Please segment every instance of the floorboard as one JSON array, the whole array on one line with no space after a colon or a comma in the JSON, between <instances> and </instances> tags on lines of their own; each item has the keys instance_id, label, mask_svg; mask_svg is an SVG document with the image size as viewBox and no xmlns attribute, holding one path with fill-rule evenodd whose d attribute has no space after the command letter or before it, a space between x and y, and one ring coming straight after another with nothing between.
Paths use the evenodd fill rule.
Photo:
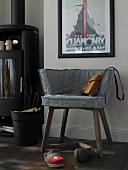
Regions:
<instances>
[{"instance_id":1,"label":"floorboard","mask_svg":"<svg viewBox=\"0 0 128 170\"><path fill-rule=\"evenodd\" d=\"M112 145L110 145L105 141L103 141L103 154L104 154L103 158L99 158L95 153L90 152L90 158L87 162L81 163L77 163L74 157L74 150L77 146L70 148L65 148L59 153L64 157L65 163L65 164L63 168L58 168L60 169L71 170L75 169L76 170L128 170L128 143L123 143L115 142L114 141ZM38 144L34 146L19 146L15 145L14 138L15 137L11 136L0 135L0 170L46 170L50 169L44 161L43 155L40 150L41 143L41 139L40 139ZM58 142L58 139L54 138L50 138L48 143L57 142ZM54 169L58 169L56 168L51 168Z\"/></svg>"}]
</instances>

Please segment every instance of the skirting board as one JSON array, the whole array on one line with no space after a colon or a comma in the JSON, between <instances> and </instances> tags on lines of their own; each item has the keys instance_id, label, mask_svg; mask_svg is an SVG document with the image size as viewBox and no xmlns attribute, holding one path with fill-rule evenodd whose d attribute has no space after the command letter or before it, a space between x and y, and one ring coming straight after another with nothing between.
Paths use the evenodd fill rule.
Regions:
<instances>
[{"instance_id":1,"label":"skirting board","mask_svg":"<svg viewBox=\"0 0 128 170\"><path fill-rule=\"evenodd\" d=\"M67 126L66 129L65 136L77 139L82 139L95 140L95 130L90 128L76 127L78 128L71 126ZM111 137L112 135L112 140L116 142L128 142L128 130L122 129L110 129ZM60 133L60 131L61 127L58 125L51 125L50 134L49 136L52 137L59 137ZM102 139L106 139L105 132L104 134L104 129L101 129L101 131Z\"/></svg>"}]
</instances>

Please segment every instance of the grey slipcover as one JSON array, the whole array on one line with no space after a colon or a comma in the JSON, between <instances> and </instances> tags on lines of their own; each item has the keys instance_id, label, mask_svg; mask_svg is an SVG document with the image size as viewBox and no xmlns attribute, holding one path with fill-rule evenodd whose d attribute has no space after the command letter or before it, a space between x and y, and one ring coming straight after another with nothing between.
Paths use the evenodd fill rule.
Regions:
<instances>
[{"instance_id":1,"label":"grey slipcover","mask_svg":"<svg viewBox=\"0 0 128 170\"><path fill-rule=\"evenodd\" d=\"M103 70L95 69L44 69L39 69L39 71L40 79L44 94L42 97L42 105L47 106L59 107L78 108L104 108L108 103L112 86L113 79L115 74L113 69L107 70L103 78L99 89L96 95L92 97L93 96L84 96L80 94L80 91L83 87L87 79L91 76L97 74L101 74Z\"/></svg>"}]
</instances>

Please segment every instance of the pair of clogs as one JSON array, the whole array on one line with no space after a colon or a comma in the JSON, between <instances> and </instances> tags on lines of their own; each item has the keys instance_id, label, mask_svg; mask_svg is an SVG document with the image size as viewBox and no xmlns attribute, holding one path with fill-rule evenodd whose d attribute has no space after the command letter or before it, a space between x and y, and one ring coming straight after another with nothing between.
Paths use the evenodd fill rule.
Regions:
<instances>
[{"instance_id":1,"label":"pair of clogs","mask_svg":"<svg viewBox=\"0 0 128 170\"><path fill-rule=\"evenodd\" d=\"M48 166L51 167L56 168L65 166L64 165L64 158L59 154L58 150L53 150L49 151L50 152L44 154L44 159L46 163L47 161ZM76 160L76 161L80 163L85 162L89 160L89 150L87 149L81 148L77 148L79 149L75 149L74 152L74 156Z\"/></svg>"}]
</instances>

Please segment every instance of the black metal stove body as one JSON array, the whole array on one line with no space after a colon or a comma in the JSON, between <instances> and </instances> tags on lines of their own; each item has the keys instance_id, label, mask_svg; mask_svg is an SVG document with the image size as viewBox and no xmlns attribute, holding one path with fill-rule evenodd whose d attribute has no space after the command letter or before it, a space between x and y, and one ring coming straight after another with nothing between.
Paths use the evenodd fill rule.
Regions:
<instances>
[{"instance_id":1,"label":"black metal stove body","mask_svg":"<svg viewBox=\"0 0 128 170\"><path fill-rule=\"evenodd\" d=\"M25 1L23 0L12 0L11 5L11 24L9 25L0 25L0 111L0 116L10 116L10 111L11 109L20 108L24 108L31 107L32 105L32 100L36 91L36 86L38 83L38 78L39 44L39 29L36 27L24 24L25 20ZM1 45L4 41L4 46Z\"/></svg>"}]
</instances>

